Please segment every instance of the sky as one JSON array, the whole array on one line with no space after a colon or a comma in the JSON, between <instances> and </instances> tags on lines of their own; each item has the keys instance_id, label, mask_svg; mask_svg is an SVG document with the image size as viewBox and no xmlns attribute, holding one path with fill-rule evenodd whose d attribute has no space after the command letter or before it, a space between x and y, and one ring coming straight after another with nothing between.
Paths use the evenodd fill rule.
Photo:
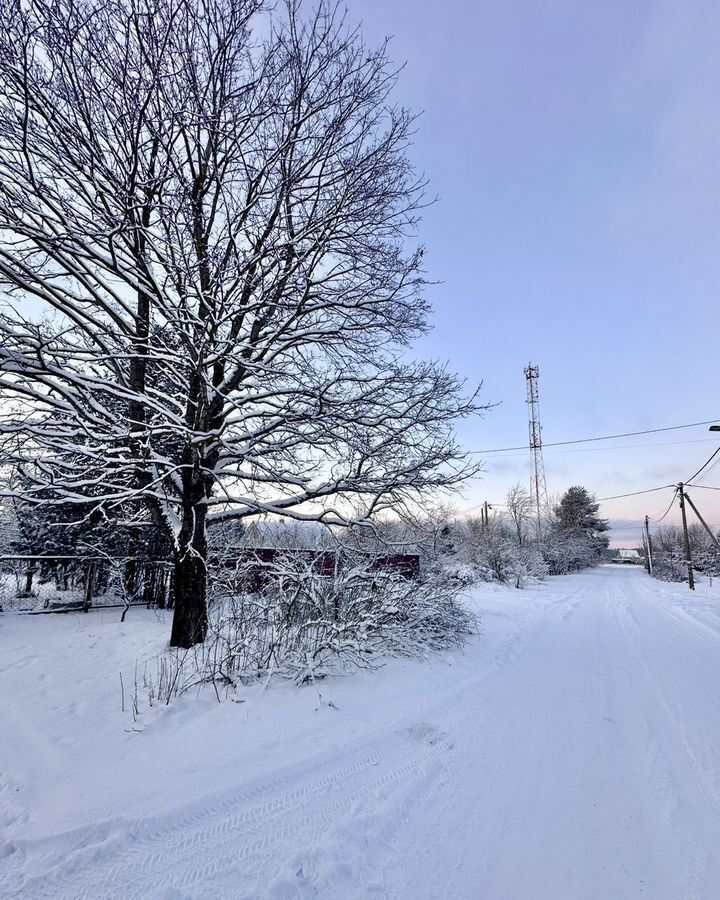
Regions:
<instances>
[{"instance_id":1,"label":"sky","mask_svg":"<svg viewBox=\"0 0 720 900\"><path fill-rule=\"evenodd\" d=\"M574 0L449 0L444 5L421 0L348 0L349 18L362 21L366 42L374 45L389 35L392 60L404 64L395 97L420 114L411 159L428 178L437 202L426 211L420 232L431 286L433 331L416 345L418 355L445 360L472 385L482 382L482 401L494 405L483 418L464 423L458 433L468 451L527 445L526 365L539 365L540 415L545 443L720 419L718 388L718 298L720 278L720 53L720 5L714 0L604 0L599 4ZM544 451L548 493L558 497L570 484L583 484L599 499L687 480L720 444L720 437L701 427ZM514 482L529 484L529 451L483 455L485 470L456 504L461 511L486 499L500 504ZM614 523L613 544L635 546L642 516L660 517L673 495L671 489L602 503L600 512ZM698 489L692 497L709 523L720 525L720 491ZM706 476L705 485L720 486L720 467ZM676 505L664 521L680 521Z\"/></svg>"}]
</instances>

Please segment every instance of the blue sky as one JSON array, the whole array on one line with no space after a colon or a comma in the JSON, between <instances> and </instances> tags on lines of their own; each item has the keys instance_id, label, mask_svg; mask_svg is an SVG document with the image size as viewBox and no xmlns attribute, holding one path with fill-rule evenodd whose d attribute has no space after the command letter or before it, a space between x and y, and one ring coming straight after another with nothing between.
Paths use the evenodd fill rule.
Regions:
<instances>
[{"instance_id":1,"label":"blue sky","mask_svg":"<svg viewBox=\"0 0 720 900\"><path fill-rule=\"evenodd\" d=\"M483 399L500 405L460 430L464 445L473 450L518 445L527 442L524 366L531 360L539 366L541 418L545 442L668 426L720 417L717 311L720 276L720 53L720 4L706 0L676 2L461 0L440 4L422 0L350 0L349 17L362 20L366 40L373 44L390 34L392 59L406 63L395 96L421 114L412 156L440 201L425 213L420 237L427 246L428 275L442 283L430 288L435 330L418 344L418 353L447 360L472 383L483 380ZM718 445L705 427L546 452L545 463L550 494L580 482L600 498L688 478ZM488 455L485 477L469 487L461 508L484 499L501 500L514 481L528 481L527 453ZM633 519L662 512L672 492L603 503L603 514L612 519ZM720 523L720 492L698 491L695 499L712 523ZM720 469L706 483L720 485Z\"/></svg>"}]
</instances>

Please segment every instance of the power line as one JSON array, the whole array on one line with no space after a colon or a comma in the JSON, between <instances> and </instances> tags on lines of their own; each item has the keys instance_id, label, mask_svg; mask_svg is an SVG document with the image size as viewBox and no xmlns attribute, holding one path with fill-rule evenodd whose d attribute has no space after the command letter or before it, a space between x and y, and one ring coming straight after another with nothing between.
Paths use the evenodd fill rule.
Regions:
<instances>
[{"instance_id":1,"label":"power line","mask_svg":"<svg viewBox=\"0 0 720 900\"><path fill-rule=\"evenodd\" d=\"M718 447L696 472L691 478L684 482L684 486L689 487L697 487L703 489L720 490L719 488L701 485L692 485L691 482L701 474L712 462L720 453L720 447ZM653 518L653 523L658 524L664 520L672 508L679 493L679 486L676 486L670 502L663 514L658 518ZM669 485L662 487L636 493L647 493L672 487L674 485ZM616 498L605 498L608 499L617 499L623 496L633 496L636 494L628 494L626 495L620 495Z\"/></svg>"},{"instance_id":2,"label":"power line","mask_svg":"<svg viewBox=\"0 0 720 900\"><path fill-rule=\"evenodd\" d=\"M718 447L713 453L693 476L686 480L685 484L689 485L693 480L695 478L703 472L706 468L712 461L720 452L720 447Z\"/></svg>"},{"instance_id":3,"label":"power line","mask_svg":"<svg viewBox=\"0 0 720 900\"><path fill-rule=\"evenodd\" d=\"M676 487L672 498L667 508L663 514L658 518L652 517L652 521L656 524L658 524L664 520L669 513L678 495L679 491L677 487Z\"/></svg>"},{"instance_id":4,"label":"power line","mask_svg":"<svg viewBox=\"0 0 720 900\"><path fill-rule=\"evenodd\" d=\"M602 502L645 494L668 489L674 487L674 485L662 485L654 488L612 496L604 498L600 498L595 502Z\"/></svg>"},{"instance_id":5,"label":"power line","mask_svg":"<svg viewBox=\"0 0 720 900\"><path fill-rule=\"evenodd\" d=\"M543 443L543 447L563 446L607 440L619 438L664 432L707 425L719 422L719 419L710 420L660 428L643 430L588 438L547 443ZM468 452L475 454L484 454L506 452L529 449L526 444L520 446L489 449Z\"/></svg>"},{"instance_id":6,"label":"power line","mask_svg":"<svg viewBox=\"0 0 720 900\"><path fill-rule=\"evenodd\" d=\"M684 486L705 489L720 490L719 488L708 486L691 484L694 478L698 477L710 464L720 452L720 447L718 447L696 472L691 478L684 482ZM670 511L679 493L679 487L676 486L673 496L666 510L660 518L655 518L652 520L656 523L663 521ZM665 487L671 487L674 485L669 485ZM656 490L663 489L658 487Z\"/></svg>"},{"instance_id":7,"label":"power line","mask_svg":"<svg viewBox=\"0 0 720 900\"><path fill-rule=\"evenodd\" d=\"M687 486L720 490L720 488L710 488L709 486L697 485L692 485L691 482L705 470L720 453L720 447L718 447L696 472L692 476L683 483L686 488ZM653 518L653 523L658 524L664 520L672 508L679 493L679 484L675 489L673 496L668 506L660 518Z\"/></svg>"},{"instance_id":8,"label":"power line","mask_svg":"<svg viewBox=\"0 0 720 900\"><path fill-rule=\"evenodd\" d=\"M626 433L544 444L545 447L564 446L575 444L595 442L604 440L670 431L712 424L720 420L706 421ZM598 503L642 495L674 488L673 497L661 517L651 519L655 524L663 521L669 513L678 495L679 490L676 485L670 484L598 499ZM719 446L705 462L684 484L689 487L713 490L720 490L720 487L692 484L693 480L703 473L720 453ZM476 453L494 453L507 452L528 449L521 446L469 452ZM720 462L720 458L711 467L710 471L714 470ZM474 506L464 512L470 512L478 507ZM691 443L694 441L672 442L675 443ZM622 448L602 448L606 449L620 449ZM634 449L629 447L623 449Z\"/></svg>"},{"instance_id":9,"label":"power line","mask_svg":"<svg viewBox=\"0 0 720 900\"><path fill-rule=\"evenodd\" d=\"M465 515L478 509L484 506L485 500L468 508L457 512L458 515ZM506 507L506 503L493 503L488 501L488 508L502 507Z\"/></svg>"},{"instance_id":10,"label":"power line","mask_svg":"<svg viewBox=\"0 0 720 900\"><path fill-rule=\"evenodd\" d=\"M692 484L694 486L699 486L699 481L704 481L717 469L720 464L720 457L718 457L707 466L702 473L697 479L693 479Z\"/></svg>"},{"instance_id":11,"label":"power line","mask_svg":"<svg viewBox=\"0 0 720 900\"><path fill-rule=\"evenodd\" d=\"M612 451L635 449L642 449L671 446L704 443L718 443L713 439L691 439L677 441L653 443L640 443L632 445L619 445L601 448L585 448L569 450L560 450L550 451L550 455L563 455L583 453L604 453ZM505 458L526 458L528 447L524 447L524 453L513 453L511 457ZM478 453L481 451L469 451L473 453ZM547 446L552 445L543 445L543 449Z\"/></svg>"}]
</instances>

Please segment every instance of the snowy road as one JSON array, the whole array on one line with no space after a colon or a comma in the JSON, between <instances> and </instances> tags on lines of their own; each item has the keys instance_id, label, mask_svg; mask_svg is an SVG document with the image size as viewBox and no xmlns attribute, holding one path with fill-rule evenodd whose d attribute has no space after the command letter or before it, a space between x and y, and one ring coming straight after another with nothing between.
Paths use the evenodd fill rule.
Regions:
<instances>
[{"instance_id":1,"label":"snowy road","mask_svg":"<svg viewBox=\"0 0 720 900\"><path fill-rule=\"evenodd\" d=\"M677 900L720 897L720 636L717 630L655 598L653 582L636 571L603 568L580 578L548 611L522 656L479 686L465 730L460 727L453 760L416 809L416 820L396 841L399 868L387 876L397 895L415 898L530 898L534 900L636 898ZM425 850L417 845L422 832Z\"/></svg>"},{"instance_id":2,"label":"snowy road","mask_svg":"<svg viewBox=\"0 0 720 900\"><path fill-rule=\"evenodd\" d=\"M274 732L262 715L247 716L240 734L233 703L202 721L203 755L191 769L178 769L173 759L198 716L194 707L168 714L118 749L103 783L88 752L87 768L55 788L65 757L92 747L88 736L54 752L61 723L48 719L45 738L27 722L17 722L23 756L0 752L0 806L8 799L0 855L1 897L188 900L192 898L451 900L716 900L720 895L720 593L702 586L693 596L686 587L659 584L638 570L604 567L583 575L553 580L529 592L497 591L477 594L487 627L462 656L424 666L407 663L338 683L331 705L293 719L298 693L270 691L262 700L275 716ZM10 789L36 766L55 773L24 812ZM5 636L31 670L34 659L18 623ZM16 675L13 688L0 694L5 712L28 679ZM82 802L84 783L102 784L103 800ZM10 663L0 676L18 671Z\"/></svg>"}]
</instances>

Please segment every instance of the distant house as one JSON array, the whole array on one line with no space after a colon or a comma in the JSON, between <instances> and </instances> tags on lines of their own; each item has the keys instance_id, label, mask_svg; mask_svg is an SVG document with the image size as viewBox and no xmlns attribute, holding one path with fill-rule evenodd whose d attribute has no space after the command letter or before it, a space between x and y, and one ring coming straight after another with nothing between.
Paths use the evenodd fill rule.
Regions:
<instances>
[{"instance_id":1,"label":"distant house","mask_svg":"<svg viewBox=\"0 0 720 900\"><path fill-rule=\"evenodd\" d=\"M644 562L637 549L619 549L611 560L611 563L622 565L640 565Z\"/></svg>"}]
</instances>

